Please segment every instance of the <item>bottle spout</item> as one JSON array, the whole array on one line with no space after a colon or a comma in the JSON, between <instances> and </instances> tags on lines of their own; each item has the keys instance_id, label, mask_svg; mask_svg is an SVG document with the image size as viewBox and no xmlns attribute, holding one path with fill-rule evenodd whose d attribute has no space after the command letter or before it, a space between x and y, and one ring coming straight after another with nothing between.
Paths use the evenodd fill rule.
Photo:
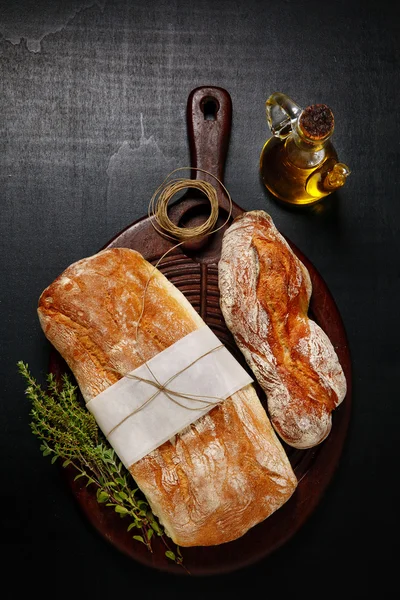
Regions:
<instances>
[{"instance_id":1,"label":"bottle spout","mask_svg":"<svg viewBox=\"0 0 400 600\"><path fill-rule=\"evenodd\" d=\"M330 171L328 171L323 181L323 185L324 189L331 191L341 187L345 184L347 177L350 175L351 171L349 167L346 164L338 162L333 167Z\"/></svg>"}]
</instances>

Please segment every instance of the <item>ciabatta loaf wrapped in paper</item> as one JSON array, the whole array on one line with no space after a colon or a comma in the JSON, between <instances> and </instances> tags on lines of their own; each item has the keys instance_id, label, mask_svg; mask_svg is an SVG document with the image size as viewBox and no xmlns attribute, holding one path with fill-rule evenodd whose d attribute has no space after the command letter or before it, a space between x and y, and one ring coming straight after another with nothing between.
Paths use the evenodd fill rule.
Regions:
<instances>
[{"instance_id":1,"label":"ciabatta loaf wrapped in paper","mask_svg":"<svg viewBox=\"0 0 400 600\"><path fill-rule=\"evenodd\" d=\"M172 437L128 467L137 484L146 496L152 510L174 542L182 546L215 545L236 539L282 506L294 492L297 482L288 459L251 384L247 384ZM68 364L76 379L87 404L99 396L106 403L106 391L123 377L201 328L205 327L205 323L178 289L136 251L114 247L71 265L41 294L37 313L44 333Z\"/></svg>"}]
</instances>

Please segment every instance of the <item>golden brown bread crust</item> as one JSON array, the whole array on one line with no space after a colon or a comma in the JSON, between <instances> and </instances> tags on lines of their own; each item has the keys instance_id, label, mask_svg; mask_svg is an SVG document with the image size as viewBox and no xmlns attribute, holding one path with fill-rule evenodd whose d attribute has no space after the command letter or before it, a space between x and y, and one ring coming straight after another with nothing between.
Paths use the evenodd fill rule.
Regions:
<instances>
[{"instance_id":1,"label":"golden brown bread crust","mask_svg":"<svg viewBox=\"0 0 400 600\"><path fill-rule=\"evenodd\" d=\"M324 440L331 430L331 413L346 395L346 380L331 342L318 325L307 316L311 291L311 283L308 271L276 229L269 215L263 211L251 211L236 219L224 235L219 266L219 285L221 293L221 307L225 320L254 374L267 395L269 414L272 424L282 439L294 447L305 448L314 446Z\"/></svg>"},{"instance_id":2,"label":"golden brown bread crust","mask_svg":"<svg viewBox=\"0 0 400 600\"><path fill-rule=\"evenodd\" d=\"M209 545L219 544L238 538L250 528L264 519L286 502L296 488L297 481L284 451L252 386L248 385L170 440L130 467L133 477L146 496L153 510L174 542L182 546ZM43 292L39 300L38 315L45 335L65 359L75 376L86 402L115 382L120 376L110 369L126 374L194 330L205 324L183 295L157 270L133 250L116 248L104 251L71 265ZM136 345L136 324L141 313L144 290L151 272L152 278L146 292L145 307Z\"/></svg>"}]
</instances>

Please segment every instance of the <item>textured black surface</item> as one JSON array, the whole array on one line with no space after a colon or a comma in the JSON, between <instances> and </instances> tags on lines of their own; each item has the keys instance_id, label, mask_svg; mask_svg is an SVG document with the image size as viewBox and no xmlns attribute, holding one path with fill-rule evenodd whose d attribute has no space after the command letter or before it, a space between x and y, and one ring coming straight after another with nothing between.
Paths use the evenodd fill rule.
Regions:
<instances>
[{"instance_id":1,"label":"textured black surface","mask_svg":"<svg viewBox=\"0 0 400 600\"><path fill-rule=\"evenodd\" d=\"M397 474L399 339L399 121L396 113L399 88L399 11L395 2L354 2L199 0L133 2L129 0L0 2L1 159L1 294L1 542L8 599L36 590L44 597L98 596L175 597L240 597L260 587L261 593L314 598L348 590L353 597L387 597L395 580L399 495L395 486ZM228 90L233 100L233 126L224 180L234 200L245 209L263 208L270 213L279 229L298 246L322 274L337 302L347 330L353 361L353 414L348 438L337 473L317 511L292 541L267 560L231 575L193 580L153 572L120 555L87 524L66 489L57 469L42 457L29 428L28 406L16 368L17 359L25 360L40 380L47 370L49 350L36 318L36 302L42 290L71 262L95 252L123 228L146 213L150 195L172 169L189 164L185 116L187 96L198 85L218 85ZM264 106L267 96L276 90L289 94L301 106L324 102L333 109L336 125L333 141L341 160L353 169L345 187L312 210L292 211L274 202L259 180L258 159L268 134Z\"/></svg>"}]
</instances>

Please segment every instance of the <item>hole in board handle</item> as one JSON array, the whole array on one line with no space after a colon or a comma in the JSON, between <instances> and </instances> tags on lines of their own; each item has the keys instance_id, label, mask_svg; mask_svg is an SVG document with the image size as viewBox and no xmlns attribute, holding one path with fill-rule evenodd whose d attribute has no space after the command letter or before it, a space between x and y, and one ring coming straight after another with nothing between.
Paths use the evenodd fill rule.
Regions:
<instances>
[{"instance_id":1,"label":"hole in board handle","mask_svg":"<svg viewBox=\"0 0 400 600\"><path fill-rule=\"evenodd\" d=\"M220 107L218 102L215 98L211 97L207 97L202 100L201 104L201 108L203 112L205 120L214 121L216 120L216 115L218 112Z\"/></svg>"}]
</instances>

